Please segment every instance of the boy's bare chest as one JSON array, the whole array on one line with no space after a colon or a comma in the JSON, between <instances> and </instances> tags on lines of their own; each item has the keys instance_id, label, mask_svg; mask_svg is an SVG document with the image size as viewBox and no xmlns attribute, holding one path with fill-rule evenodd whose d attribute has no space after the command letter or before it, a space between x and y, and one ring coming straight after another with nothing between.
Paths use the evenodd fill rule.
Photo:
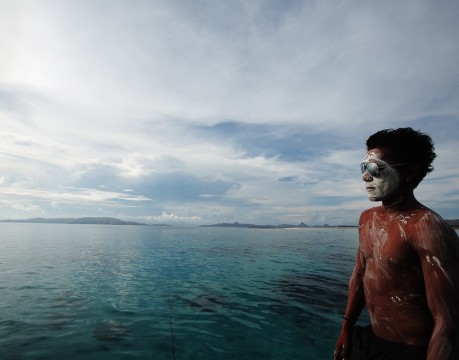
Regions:
<instances>
[{"instance_id":1,"label":"boy's bare chest","mask_svg":"<svg viewBox=\"0 0 459 360\"><path fill-rule=\"evenodd\" d=\"M373 260L379 263L391 266L405 266L411 264L415 254L404 227L397 223L392 223L384 222L382 223L369 223L361 229L360 236L360 248L367 260Z\"/></svg>"}]
</instances>

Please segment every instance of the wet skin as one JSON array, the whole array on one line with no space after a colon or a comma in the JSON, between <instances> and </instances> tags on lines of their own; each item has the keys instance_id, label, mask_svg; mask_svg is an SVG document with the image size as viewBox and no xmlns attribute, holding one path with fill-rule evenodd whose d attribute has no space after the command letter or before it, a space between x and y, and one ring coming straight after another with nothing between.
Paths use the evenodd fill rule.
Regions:
<instances>
[{"instance_id":1,"label":"wet skin","mask_svg":"<svg viewBox=\"0 0 459 360\"><path fill-rule=\"evenodd\" d=\"M412 174L408 171L397 172L395 168L383 167L378 178L373 178L366 172L362 175L370 201L382 201L382 206L363 211L359 221L359 249L355 268L349 282L349 294L346 316L356 320L365 304L369 312L373 331L379 338L400 343L428 347L428 360L458 359L457 347L459 343L458 319L459 289L459 240L454 230L450 228L440 216L417 201L408 183ZM344 321L335 354L335 359L347 358L350 348L350 340L353 324L349 321ZM372 161L380 164L391 163L390 152L386 149L371 149L363 161Z\"/></svg>"},{"instance_id":2,"label":"wet skin","mask_svg":"<svg viewBox=\"0 0 459 360\"><path fill-rule=\"evenodd\" d=\"M448 250L443 254L435 251L436 256L420 244L423 240L419 238L420 232L418 223L423 222L425 226L435 215L427 209L421 207L407 210L409 211L391 213L384 208L370 209L362 214L360 225L360 246L359 267L363 267L364 273L362 278L366 305L369 312L374 333L381 338L392 341L414 345L427 346L433 329L434 322L429 307L424 280L423 265L427 260L427 256L440 258L447 262L446 257L450 257ZM443 275L440 268L434 269L429 266L427 270L427 277ZM450 251L454 250L452 246L448 246ZM432 270L438 273L430 274ZM437 302L442 299L433 299Z\"/></svg>"}]
</instances>

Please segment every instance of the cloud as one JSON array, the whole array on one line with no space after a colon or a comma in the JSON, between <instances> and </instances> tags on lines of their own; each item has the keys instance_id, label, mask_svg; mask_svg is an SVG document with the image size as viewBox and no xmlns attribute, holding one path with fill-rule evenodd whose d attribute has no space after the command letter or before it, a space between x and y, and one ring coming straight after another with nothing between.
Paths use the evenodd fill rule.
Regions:
<instances>
[{"instance_id":1,"label":"cloud","mask_svg":"<svg viewBox=\"0 0 459 360\"><path fill-rule=\"evenodd\" d=\"M28 213L40 214L44 214L45 212L41 207L32 203L22 202L14 202L2 200L1 199L0 204L1 204L6 207L18 212L27 214Z\"/></svg>"},{"instance_id":2,"label":"cloud","mask_svg":"<svg viewBox=\"0 0 459 360\"><path fill-rule=\"evenodd\" d=\"M435 4L427 0L371 2L302 1L219 1L201 0L190 2L179 0L129 3L100 0L91 2L43 0L38 3L30 1L3 2L0 22L7 30L0 34L0 65L1 177L0 201L10 204L0 214L8 215L13 203L24 204L24 209L51 214L86 215L97 207L111 215L138 216L159 216L163 213L218 222L247 219L254 222L325 221L356 221L359 210L369 206L361 184L358 165L363 156L365 138L381 128L412 126L433 134L439 156L435 163L436 170L419 186L419 198L453 214L457 173L454 154L458 151L455 136L459 121L458 68L454 62L459 54L457 17L459 5L451 0Z\"/></svg>"},{"instance_id":3,"label":"cloud","mask_svg":"<svg viewBox=\"0 0 459 360\"><path fill-rule=\"evenodd\" d=\"M160 119L162 115L214 124L216 119L228 118L253 123L288 121L295 123L305 122L330 129L339 124L363 124L370 118L376 121L391 119L396 114L407 121L429 106L428 111L458 110L451 95L457 73L453 61L457 53L455 16L458 7L451 1L439 6L423 1L392 2L360 4L323 1L289 2L281 5L270 2L219 2L205 1L191 5L181 1L171 2L162 1L152 4L141 2L127 8L121 2L104 6L104 2L92 3L68 2L64 5L48 1L37 6L30 3L17 14L25 19L21 39L22 48L12 52L21 57L18 67L27 64L29 70L24 73L14 72L16 81L37 84L65 102L78 103L78 108L97 114L101 112L115 118L153 116ZM437 54L435 62L430 61L432 53Z\"/></svg>"},{"instance_id":4,"label":"cloud","mask_svg":"<svg viewBox=\"0 0 459 360\"><path fill-rule=\"evenodd\" d=\"M69 206L81 206L83 203L85 207L100 206L120 208L135 206L140 202L150 201L150 199L140 195L134 195L107 191L103 191L95 189L73 188L51 189L34 189L26 187L10 186L9 188L0 188L0 197L4 205L15 210L24 210L28 212L37 211L41 213L45 213L54 210L59 210Z\"/></svg>"},{"instance_id":5,"label":"cloud","mask_svg":"<svg viewBox=\"0 0 459 360\"><path fill-rule=\"evenodd\" d=\"M160 216L153 216L148 219L150 219L156 222L200 222L202 219L198 216L179 216L175 214L171 213L167 214L164 210Z\"/></svg>"}]
</instances>

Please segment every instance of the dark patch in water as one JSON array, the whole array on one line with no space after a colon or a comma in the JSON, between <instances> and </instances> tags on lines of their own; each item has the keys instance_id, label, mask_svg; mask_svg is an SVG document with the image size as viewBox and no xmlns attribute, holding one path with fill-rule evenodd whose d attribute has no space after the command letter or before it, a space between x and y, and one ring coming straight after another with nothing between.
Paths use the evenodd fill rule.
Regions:
<instances>
[{"instance_id":1,"label":"dark patch in water","mask_svg":"<svg viewBox=\"0 0 459 360\"><path fill-rule=\"evenodd\" d=\"M102 323L96 326L96 327L93 331L93 335L96 339L100 341L116 343L125 340L130 334L127 326L110 320Z\"/></svg>"},{"instance_id":2,"label":"dark patch in water","mask_svg":"<svg viewBox=\"0 0 459 360\"><path fill-rule=\"evenodd\" d=\"M298 275L286 275L273 283L276 292L284 295L291 301L299 303L307 308L318 307L323 311L341 313L344 309L346 303L347 289L347 284L339 281L332 277L324 274L308 274Z\"/></svg>"},{"instance_id":3,"label":"dark patch in water","mask_svg":"<svg viewBox=\"0 0 459 360\"><path fill-rule=\"evenodd\" d=\"M45 336L38 336L40 337L36 337L29 340L20 344L21 347L25 347L36 344L36 343L49 339L49 337Z\"/></svg>"},{"instance_id":4,"label":"dark patch in water","mask_svg":"<svg viewBox=\"0 0 459 360\"><path fill-rule=\"evenodd\" d=\"M200 309L201 311L208 312L215 312L218 308L227 304L226 300L223 296L213 293L215 294L203 294L193 298L194 299L185 299L189 307L194 308Z\"/></svg>"},{"instance_id":5,"label":"dark patch in water","mask_svg":"<svg viewBox=\"0 0 459 360\"><path fill-rule=\"evenodd\" d=\"M68 326L72 323L66 316L65 314L57 313L52 315L50 318L51 319L48 325L47 326L49 330L54 331L58 331L62 330Z\"/></svg>"},{"instance_id":6,"label":"dark patch in water","mask_svg":"<svg viewBox=\"0 0 459 360\"><path fill-rule=\"evenodd\" d=\"M43 288L40 286L36 286L28 285L24 285L26 286L23 286L19 287L13 289L15 290L31 290Z\"/></svg>"}]
</instances>

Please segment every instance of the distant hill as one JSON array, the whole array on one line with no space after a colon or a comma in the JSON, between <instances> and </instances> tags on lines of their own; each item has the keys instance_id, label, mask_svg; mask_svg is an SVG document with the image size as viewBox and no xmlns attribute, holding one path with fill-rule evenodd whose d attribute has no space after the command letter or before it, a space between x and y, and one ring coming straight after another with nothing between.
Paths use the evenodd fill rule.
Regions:
<instances>
[{"instance_id":1,"label":"distant hill","mask_svg":"<svg viewBox=\"0 0 459 360\"><path fill-rule=\"evenodd\" d=\"M297 228L349 228L358 227L355 225L337 225L337 226L325 224L320 226L310 226L302 222L298 225L285 224L279 225L261 225L247 224L236 222L232 223L221 223L209 225L201 225L201 227L218 227L241 228L266 229L287 229L292 228L290 229ZM445 220L449 225L455 228L459 228L459 219L452 220Z\"/></svg>"},{"instance_id":2,"label":"distant hill","mask_svg":"<svg viewBox=\"0 0 459 360\"><path fill-rule=\"evenodd\" d=\"M265 229L289 229L300 228L323 227L331 227L329 228L335 227L325 224L322 226L310 226L303 223L303 222L297 225L288 224L274 225L262 225L246 224L235 222L233 223L222 223L210 225L203 225L200 227L221 227L242 228ZM341 227L354 227L352 226L338 226Z\"/></svg>"},{"instance_id":3,"label":"distant hill","mask_svg":"<svg viewBox=\"0 0 459 360\"><path fill-rule=\"evenodd\" d=\"M233 223L221 223L210 225L203 225L200 227L224 227L241 228L245 228L266 229L273 229L290 228L307 227L309 226L302 223L299 225L290 225L286 224L280 225L261 225L247 224L243 224L236 222Z\"/></svg>"},{"instance_id":4,"label":"distant hill","mask_svg":"<svg viewBox=\"0 0 459 360\"><path fill-rule=\"evenodd\" d=\"M459 219L455 219L451 220L446 220L447 223L453 227L457 227L455 228L459 227Z\"/></svg>"},{"instance_id":5,"label":"distant hill","mask_svg":"<svg viewBox=\"0 0 459 360\"><path fill-rule=\"evenodd\" d=\"M81 218L36 218L20 220L0 220L0 222L19 223L41 223L64 224L92 224L115 225L141 225L145 226L146 224L136 222L128 221L124 221L119 219L108 217L85 217Z\"/></svg>"}]
</instances>

